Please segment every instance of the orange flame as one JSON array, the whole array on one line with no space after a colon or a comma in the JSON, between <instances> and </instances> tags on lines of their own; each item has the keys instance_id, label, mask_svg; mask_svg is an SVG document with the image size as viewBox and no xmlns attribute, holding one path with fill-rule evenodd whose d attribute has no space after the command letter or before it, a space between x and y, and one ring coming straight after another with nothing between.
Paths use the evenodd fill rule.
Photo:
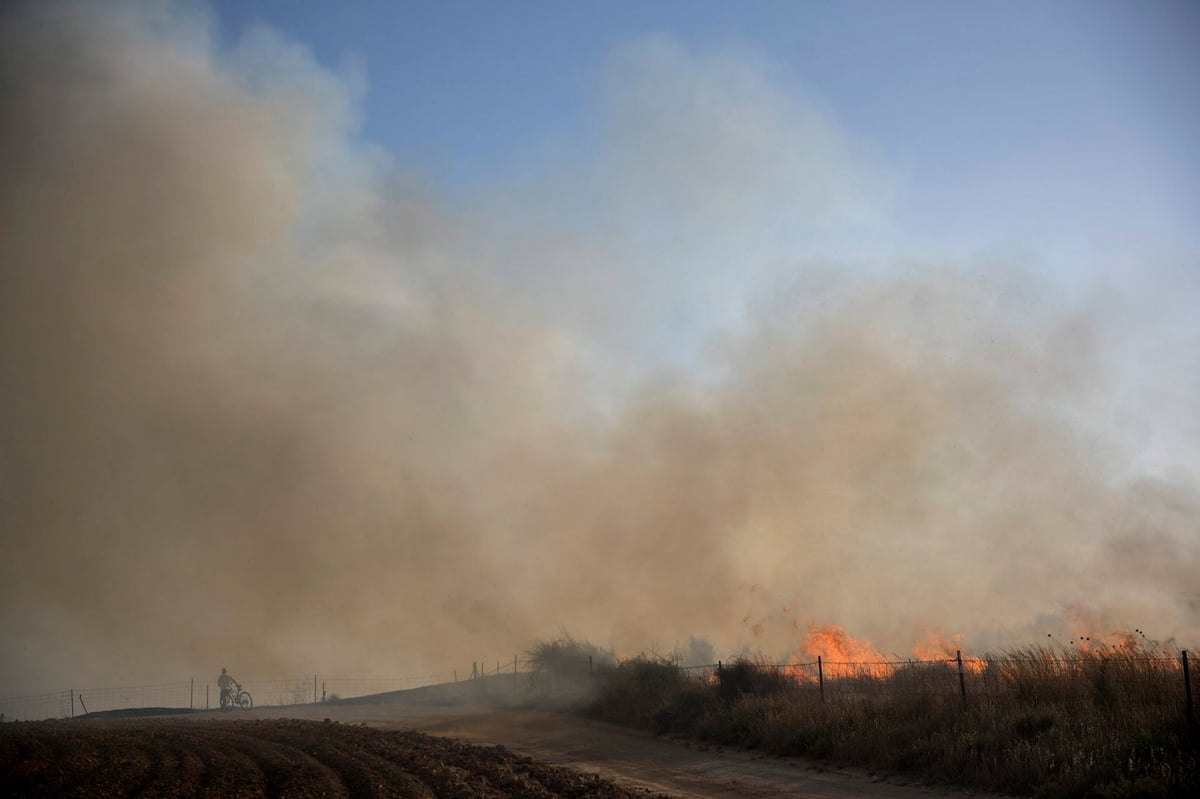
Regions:
<instances>
[{"instance_id":1,"label":"orange flame","mask_svg":"<svg viewBox=\"0 0 1200 799\"><path fill-rule=\"evenodd\" d=\"M1112 651L1131 654L1139 652L1143 649L1143 643L1133 633L1125 632L1116 632L1104 634L1089 630L1086 634L1075 636L1069 643L1081 651L1090 652Z\"/></svg>"},{"instance_id":2,"label":"orange flame","mask_svg":"<svg viewBox=\"0 0 1200 799\"><path fill-rule=\"evenodd\" d=\"M900 664L873 646L869 640L853 638L844 628L836 625L811 624L800 648L802 655L811 660L820 657L826 667L826 674L831 677L854 675L886 678L895 673ZM949 636L940 631L934 631L913 646L913 658L922 661L955 661L962 646L960 635ZM974 675L983 672L987 666L987 661L978 657L962 655L963 670ZM791 668L794 677L804 679L811 678L810 670Z\"/></svg>"},{"instance_id":3,"label":"orange flame","mask_svg":"<svg viewBox=\"0 0 1200 799\"><path fill-rule=\"evenodd\" d=\"M903 655L888 656L866 639L855 639L840 625L811 623L793 660L807 662L791 664L786 671L798 681L815 682L817 677L816 659L821 658L825 680L844 677L860 677L889 678L907 664L899 662ZM1056 662L1074 652L1081 655L1106 657L1112 655L1138 657L1153 656L1174 662L1176 668L1182 668L1173 656L1156 641L1150 641L1142 631L1103 633L1094 632L1095 627L1076 624L1076 634L1066 641L1054 639L1065 650L1058 654L1047 649L1042 656L1047 660ZM935 630L924 635L911 647L914 661L941 662L954 669L960 656L963 672L974 675L983 674L994 662L962 652L962 636Z\"/></svg>"},{"instance_id":4,"label":"orange flame","mask_svg":"<svg viewBox=\"0 0 1200 799\"><path fill-rule=\"evenodd\" d=\"M924 641L918 641L913 648L913 654L916 659L931 661L937 660L944 661L955 661L962 649L962 636L957 634L950 636L939 630L935 630L929 634ZM963 670L972 674L982 673L986 668L987 663L983 658L967 655L962 655Z\"/></svg>"},{"instance_id":5,"label":"orange flame","mask_svg":"<svg viewBox=\"0 0 1200 799\"><path fill-rule=\"evenodd\" d=\"M913 648L913 653L916 658L922 660L950 660L956 658L956 652L961 651L961 635L948 636L939 629L929 633L924 641L918 641Z\"/></svg>"},{"instance_id":6,"label":"orange flame","mask_svg":"<svg viewBox=\"0 0 1200 799\"><path fill-rule=\"evenodd\" d=\"M829 676L867 676L885 678L895 672L895 665L887 662L888 658L867 640L854 639L841 626L811 624L800 648L809 659L819 658L832 669Z\"/></svg>"},{"instance_id":7,"label":"orange flame","mask_svg":"<svg viewBox=\"0 0 1200 799\"><path fill-rule=\"evenodd\" d=\"M824 661L851 663L874 663L883 662L888 659L867 640L857 640L851 637L844 628L834 625L825 625L811 624L801 647L803 652L811 658L822 657Z\"/></svg>"}]
</instances>

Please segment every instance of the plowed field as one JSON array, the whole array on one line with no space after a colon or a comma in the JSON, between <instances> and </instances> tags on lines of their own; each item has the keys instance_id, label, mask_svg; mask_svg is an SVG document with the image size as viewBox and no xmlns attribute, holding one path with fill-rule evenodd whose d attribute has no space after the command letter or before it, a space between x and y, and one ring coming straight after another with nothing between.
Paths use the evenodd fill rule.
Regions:
<instances>
[{"instance_id":1,"label":"plowed field","mask_svg":"<svg viewBox=\"0 0 1200 799\"><path fill-rule=\"evenodd\" d=\"M497 746L476 746L410 731L385 730L352 724L284 719L264 720L146 720L93 720L7 724L0 726L0 797L338 797L504 797L642 799L652 795L643 790L626 788L593 774L547 765Z\"/></svg>"}]
</instances>

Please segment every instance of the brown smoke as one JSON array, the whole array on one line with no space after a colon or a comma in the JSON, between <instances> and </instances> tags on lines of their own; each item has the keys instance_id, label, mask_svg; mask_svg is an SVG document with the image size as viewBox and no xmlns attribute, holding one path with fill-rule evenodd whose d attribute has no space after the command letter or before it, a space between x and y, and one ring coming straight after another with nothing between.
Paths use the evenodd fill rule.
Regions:
<instances>
[{"instance_id":1,"label":"brown smoke","mask_svg":"<svg viewBox=\"0 0 1200 799\"><path fill-rule=\"evenodd\" d=\"M244 679L312 673L401 675L459 668L477 658L504 658L562 627L627 653L707 635L723 651L749 645L792 652L810 620L837 622L885 647L905 647L922 624L989 641L1026 633L1037 618L1083 605L1102 623L1196 635L1200 549L1191 529L1200 506L1193 489L1144 481L1130 488L1111 465L1120 456L1070 419L1070 410L1105 384L1094 313L1038 296L1038 284L1022 279L987 281L944 267L913 266L888 279L801 283L757 311L758 325L722 345L712 375L656 375L614 407L593 401L588 344L530 296L515 297L488 275L503 270L482 238L353 145L352 106L339 83L286 43L263 39L252 52L218 57L204 20L173 7L39 3L8 10L0 23L0 153L7 168L0 193L0 521L5 556L0 561L0 679L14 691L207 675L226 663ZM254 80L231 64L254 55Z\"/></svg>"}]
</instances>

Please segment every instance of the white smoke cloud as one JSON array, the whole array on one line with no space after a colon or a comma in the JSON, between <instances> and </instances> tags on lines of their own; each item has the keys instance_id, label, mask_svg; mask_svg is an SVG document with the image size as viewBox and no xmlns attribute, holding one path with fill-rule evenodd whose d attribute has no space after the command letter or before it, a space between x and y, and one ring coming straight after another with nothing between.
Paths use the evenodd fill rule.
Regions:
<instances>
[{"instance_id":1,"label":"white smoke cloud","mask_svg":"<svg viewBox=\"0 0 1200 799\"><path fill-rule=\"evenodd\" d=\"M6 9L0 31L0 150L10 168L0 196L0 397L0 519L1 679L16 692L90 683L156 681L228 665L241 676L413 674L510 654L563 628L626 652L710 637L718 654L754 644L784 654L800 640L791 622L834 621L900 648L919 624L986 639L1081 603L1105 623L1195 634L1196 492L1183 481L1128 484L1118 448L1071 414L1109 386L1105 317L1033 277L917 263L883 270L817 266L804 249L887 216L871 188L881 183L825 112L785 96L752 59L696 56L661 38L629 46L610 65L606 148L597 161L513 186L509 202L451 214L357 139L357 82L325 72L300 47L260 31L227 52L215 44L205 15L175 4L37 3ZM657 320L683 307L691 341L741 309L745 283L781 288L709 352L705 370L660 372L632 344L666 329Z\"/></svg>"},{"instance_id":2,"label":"white smoke cloud","mask_svg":"<svg viewBox=\"0 0 1200 799\"><path fill-rule=\"evenodd\" d=\"M893 185L885 170L839 126L833 113L813 99L791 95L772 83L770 64L749 54L694 52L666 37L652 35L621 46L608 58L595 124L602 133L598 145L559 145L548 164L530 164L528 179L494 188L482 225L501 231L503 277L541 314L643 367L667 361L693 367L703 360L703 342L714 333L743 326L745 304L762 286L791 278L796 259L835 254L844 259L874 250L890 237L889 214Z\"/></svg>"}]
</instances>

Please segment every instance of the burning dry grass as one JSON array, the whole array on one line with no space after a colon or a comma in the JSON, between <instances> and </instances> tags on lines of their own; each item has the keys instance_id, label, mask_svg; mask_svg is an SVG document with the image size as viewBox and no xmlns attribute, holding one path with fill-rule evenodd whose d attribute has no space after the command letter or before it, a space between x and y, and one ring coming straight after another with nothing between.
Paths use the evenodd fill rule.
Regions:
<instances>
[{"instance_id":1,"label":"burning dry grass","mask_svg":"<svg viewBox=\"0 0 1200 799\"><path fill-rule=\"evenodd\" d=\"M1098 645L1082 647L1028 647L964 661L961 680L956 662L922 661L871 663L825 672L823 683L791 669L743 660L721 668L712 680L699 680L669 662L637 660L600 671L593 713L599 717L655 730L784 755L798 755L936 782L1007 793L1053 797L1112 796L1195 796L1200 788L1200 732L1186 718L1183 674L1178 656L1153 647Z\"/></svg>"}]
</instances>

